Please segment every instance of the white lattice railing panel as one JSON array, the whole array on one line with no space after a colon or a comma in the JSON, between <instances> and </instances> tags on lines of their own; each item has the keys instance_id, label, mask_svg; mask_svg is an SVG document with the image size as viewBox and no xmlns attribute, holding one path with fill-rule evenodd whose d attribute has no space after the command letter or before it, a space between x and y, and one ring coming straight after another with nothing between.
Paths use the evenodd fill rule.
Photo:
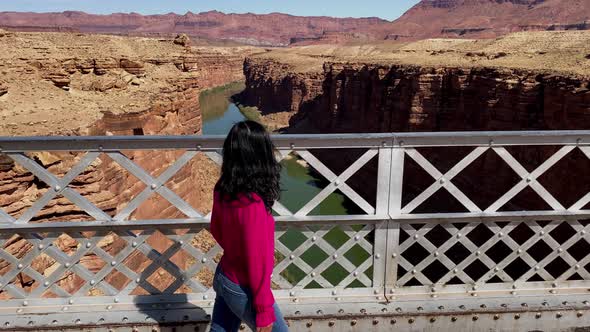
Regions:
<instances>
[{"instance_id":1,"label":"white lattice railing panel","mask_svg":"<svg viewBox=\"0 0 590 332\"><path fill-rule=\"evenodd\" d=\"M276 251L276 258L277 262L274 270L273 281L280 289L291 289L334 288L344 289L349 288L368 288L374 286L372 281L374 253L374 225L358 226L331 226L303 226L294 228L284 229L277 232Z\"/></svg>"},{"instance_id":2,"label":"white lattice railing panel","mask_svg":"<svg viewBox=\"0 0 590 332\"><path fill-rule=\"evenodd\" d=\"M561 221L496 222L401 224L400 242L396 256L396 261L398 265L395 286L401 290L406 289L409 293L423 291L434 294L467 292L476 294L482 292L516 292L521 289L545 289L555 293L561 287L571 287L572 282L580 287L590 282L590 237L588 233L588 221L567 220Z\"/></svg>"},{"instance_id":3,"label":"white lattice railing panel","mask_svg":"<svg viewBox=\"0 0 590 332\"><path fill-rule=\"evenodd\" d=\"M122 296L172 294L181 292L204 293L209 291L213 274L221 254L221 249L204 229L200 227L187 229L151 229L136 231L113 231L52 233L24 233L12 236L3 234L0 258L9 265L2 269L0 280L0 292L4 298L25 299L61 297L66 298L75 298L87 296Z\"/></svg>"}]
</instances>

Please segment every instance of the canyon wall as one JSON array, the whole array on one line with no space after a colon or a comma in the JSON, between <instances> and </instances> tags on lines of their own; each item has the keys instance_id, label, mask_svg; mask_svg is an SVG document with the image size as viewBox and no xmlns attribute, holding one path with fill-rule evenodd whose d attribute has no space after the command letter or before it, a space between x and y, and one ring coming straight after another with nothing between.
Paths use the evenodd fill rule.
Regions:
<instances>
[{"instance_id":1,"label":"canyon wall","mask_svg":"<svg viewBox=\"0 0 590 332\"><path fill-rule=\"evenodd\" d=\"M243 54L222 51L204 52L187 52L175 45L174 50L181 50L182 54L163 55L155 53L120 56L98 52L94 55L66 54L43 56L36 54L5 62L3 67L2 86L5 96L0 102L0 113L5 121L1 127L6 134L32 135L34 127L40 127L43 135L191 135L201 134L202 126L199 95L202 90L242 79ZM147 186L107 156L103 154L78 176L69 186L112 217ZM0 153L0 208L15 218L19 217L50 189L45 183L6 156ZM195 208L205 214L209 212L214 182L218 175L218 167L203 155L198 155L165 184ZM31 223L94 220L88 214L59 194L33 217ZM171 165L185 151L124 151L126 156L155 177ZM187 218L184 214L156 193L143 203L128 219ZM57 177L61 177L83 157L83 153L63 153L33 152L27 154ZM4 244L5 250L19 259L28 253L33 245L16 234ZM41 255L32 262L31 267L47 277L60 265L47 255ZM84 281L71 271L61 276L57 284L72 294L84 285ZM119 252L127 243L113 233L108 233L98 245L111 254ZM67 254L73 254L82 244L63 233L54 244ZM94 274L107 264L93 253L84 256L80 262ZM28 292L40 286L38 282L25 273L20 273L12 283ZM140 271L152 262L136 252L123 263L135 271ZM131 281L119 272L112 272L105 279L119 290ZM156 233L147 242L162 253L167 249L168 242L162 234ZM175 279L167 273L155 273L149 281L157 287L167 285ZM205 232L195 242L196 247L209 248L214 240ZM185 252L174 256L175 263L182 268L191 262ZM53 108L61 108L63 118L55 124L49 115ZM8 261L0 260L0 274L4 274L11 267ZM203 271L202 282L209 283L214 271ZM35 123L18 122L21 113ZM26 96L26 87L23 78L35 94ZM79 46L74 43L63 47L74 51ZM1 290L0 297L8 299L9 294ZM92 289L89 294L100 295L100 290ZM28 110L20 110L23 99ZM138 289L133 294L145 294L144 290ZM50 297L56 296L49 291L43 296ZM69 98L79 103L69 105Z\"/></svg>"},{"instance_id":2,"label":"canyon wall","mask_svg":"<svg viewBox=\"0 0 590 332\"><path fill-rule=\"evenodd\" d=\"M412 64L326 61L322 70L303 70L284 58L264 56L245 60L246 88L241 97L245 103L259 107L263 113L274 112L297 112L290 120L291 133L325 133L467 131L589 129L590 125L590 78L586 76L538 69L496 67L479 65L463 66ZM478 159L452 181L484 210L520 179L497 155L490 151ZM575 150L538 180L567 208L590 190L590 175L585 171L590 164L582 152ZM404 205L435 181L407 157L404 182ZM443 173L469 153L471 149L419 149ZM508 150L531 171L556 151L555 147L525 148L513 147ZM440 191L421 206L415 212L462 212L466 209L444 190ZM528 188L500 210L543 209L550 208ZM374 201L374 188L364 185L367 178L376 176L376 167L363 169L350 183L370 201ZM340 169L354 161L352 154L331 151L317 154L331 168Z\"/></svg>"}]
</instances>

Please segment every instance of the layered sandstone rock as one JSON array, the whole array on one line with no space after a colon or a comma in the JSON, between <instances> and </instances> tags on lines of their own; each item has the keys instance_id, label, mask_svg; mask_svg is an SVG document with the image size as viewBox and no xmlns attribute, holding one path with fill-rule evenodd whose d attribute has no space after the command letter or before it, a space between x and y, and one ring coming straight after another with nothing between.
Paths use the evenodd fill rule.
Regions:
<instances>
[{"instance_id":1,"label":"layered sandstone rock","mask_svg":"<svg viewBox=\"0 0 590 332\"><path fill-rule=\"evenodd\" d=\"M295 112L290 121L291 132L333 133L434 131L586 129L590 127L590 62L583 57L587 50L590 33L556 34L511 35L491 42L426 41L407 45L399 49L387 49L382 46L354 48L306 48L276 51L252 57L245 61L246 89L241 97L243 103L260 108L263 113L280 112ZM519 180L514 173L498 156L491 152L483 156L453 181L484 209ZM567 157L540 180L567 208L590 189L579 183L590 183L590 177L585 170L589 165L587 158L577 151ZM408 161L405 170L405 204L434 181L413 162ZM423 149L422 153L444 172L468 153L470 149ZM554 147L521 149L510 148L516 159L524 163L531 172L555 151ZM442 190L433 199L419 208L419 212L462 212L466 209ZM534 193L528 192L516 198L502 209L548 209L547 205ZM317 155L331 168L340 169L354 160L352 154L330 152ZM376 189L356 181L376 176L375 168L367 167L349 182L369 200ZM558 46L561 42L569 43L569 48Z\"/></svg>"},{"instance_id":2,"label":"layered sandstone rock","mask_svg":"<svg viewBox=\"0 0 590 332\"><path fill-rule=\"evenodd\" d=\"M155 40L96 36L78 36L62 34L16 34L0 38L0 69L2 82L0 91L12 91L0 98L0 135L192 135L201 133L199 94L203 89L242 79L242 59L249 49L192 49ZM147 186L104 154L72 181L70 187L111 216L115 215ZM50 187L4 154L0 154L0 208L15 218L21 217ZM202 155L198 155L176 174L166 185L198 210L206 214L210 208L214 180L219 175L215 164ZM33 217L31 222L56 222L93 220L87 213L59 194ZM183 151L132 151L123 154L154 176L160 174L182 155ZM132 214L128 219L187 218L184 214L158 195L153 195ZM59 178L83 158L83 153L61 153L35 152L28 155ZM19 236L13 236L4 248L17 258L24 257L33 245ZM45 254L34 259L31 266L41 274L50 275L59 265ZM126 245L115 233L106 234L99 246L113 255ZM85 283L77 275L67 272L57 284L71 294ZM73 254L82 244L63 233L54 244L68 254ZM94 254L86 254L80 262L94 274L107 264ZM29 276L20 273L13 283L29 291L40 285ZM140 268L151 262L138 254L134 254L124 263L131 268ZM157 233L147 241L157 250L165 252L167 241L163 235ZM157 273L149 280L158 288L174 280L168 273ZM130 281L119 273L111 273L106 280L119 289ZM206 246L212 241L208 233L203 233L197 244ZM176 264L191 264L186 254L178 254ZM10 266L7 262L0 261L0 274L4 274ZM101 295L99 290L90 290L93 295Z\"/></svg>"}]
</instances>

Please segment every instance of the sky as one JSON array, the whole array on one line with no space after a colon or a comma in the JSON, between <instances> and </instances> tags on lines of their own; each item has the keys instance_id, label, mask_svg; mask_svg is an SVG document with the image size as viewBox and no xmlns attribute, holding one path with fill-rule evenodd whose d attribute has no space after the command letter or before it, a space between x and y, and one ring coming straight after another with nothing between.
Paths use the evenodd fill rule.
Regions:
<instances>
[{"instance_id":1,"label":"sky","mask_svg":"<svg viewBox=\"0 0 590 332\"><path fill-rule=\"evenodd\" d=\"M341 0L206 0L90 0L0 0L0 11L60 12L67 10L85 11L89 13L106 14L117 12L137 12L143 14L158 14L172 12L183 14L190 10L195 13L212 10L217 10L227 13L242 13L249 12L261 14L273 12L281 12L295 15L306 16L367 17L379 17L389 20L395 19L420 0L365 0L361 1Z\"/></svg>"}]
</instances>

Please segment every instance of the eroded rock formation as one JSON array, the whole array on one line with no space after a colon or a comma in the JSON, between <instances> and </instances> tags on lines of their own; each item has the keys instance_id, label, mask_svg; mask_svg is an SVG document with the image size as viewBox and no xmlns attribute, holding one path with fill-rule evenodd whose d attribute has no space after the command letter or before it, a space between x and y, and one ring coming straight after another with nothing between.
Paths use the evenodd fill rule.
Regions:
<instances>
[{"instance_id":1,"label":"eroded rock formation","mask_svg":"<svg viewBox=\"0 0 590 332\"><path fill-rule=\"evenodd\" d=\"M155 40L52 34L10 34L0 39L3 48L1 52L2 91L12 91L0 99L0 134L5 135L192 135L201 133L199 94L203 89L242 79L243 52L235 49L191 49ZM70 187L111 216L115 215L146 186L104 153L71 182ZM0 208L15 218L20 218L46 192L53 189L6 155L0 154ZM208 213L214 183L218 173L216 165L203 155L198 155L165 184L199 211ZM32 218L32 222L59 222L93 220L87 213L59 194ZM183 151L132 151L123 154L154 176L161 173L182 155ZM34 152L27 155L60 178L83 157L83 153ZM158 195L154 195L130 215L129 219L186 218L184 214ZM5 249L19 259L28 252L33 244L16 235L5 244ZM121 250L126 243L114 233L106 234L99 246L112 255ZM40 273L49 275L60 265L44 254L34 259L31 266ZM57 284L71 294L85 283L74 273L67 272ZM54 244L69 255L84 244L63 233ZM94 274L107 264L94 254L86 254L80 262ZM27 274L20 274L12 283L29 291L40 285ZM128 258L125 264L132 269L144 268L150 261L137 253ZM119 290L130 281L120 273L111 273L105 279ZM167 273L157 273L149 280L157 287L163 287L175 279ZM164 251L168 242L163 235L157 233L147 241L157 250ZM208 247L211 236L204 232L195 245ZM191 262L183 252L174 258L181 267ZM0 274L4 274L11 266L5 261L0 261ZM89 293L100 296L100 290L93 289ZM0 296L7 297L7 292L1 292ZM210 273L205 272L205 277L210 278Z\"/></svg>"},{"instance_id":2,"label":"eroded rock formation","mask_svg":"<svg viewBox=\"0 0 590 332\"><path fill-rule=\"evenodd\" d=\"M241 96L243 103L258 107L264 112L293 112L290 132L333 133L435 131L525 130L586 129L590 128L590 64L576 51L561 53L549 46L535 50L536 55L507 43L511 36L485 45L485 50L446 47L442 50L433 44L424 49L425 43L411 44L386 56L372 49L372 58L360 55L365 61L355 63L351 57L333 55L348 53L350 48L314 54L308 49L283 51L251 57L245 61L246 89ZM484 209L519 180L518 176L497 156L489 151L453 181ZM586 157L576 150L539 180L567 208L590 190L590 177L585 170L589 164ZM407 161L405 184L405 204L434 181L414 163ZM422 153L444 172L466 155L471 149L422 149ZM423 212L461 212L466 209L442 190L436 196L416 210ZM556 151L554 147L520 149L509 149L531 171ZM534 193L526 192L501 209L548 209L547 205ZM353 159L349 155L331 152L317 155L333 169L343 169L343 164L349 165ZM541 38L550 37L556 42L558 35L533 35L527 45L537 45ZM374 188L356 183L356 188L366 196L374 195ZM366 168L357 179L367 179L375 176L375 168ZM304 66L303 59L323 58L322 65ZM554 62L568 65L559 69L551 67Z\"/></svg>"}]
</instances>

